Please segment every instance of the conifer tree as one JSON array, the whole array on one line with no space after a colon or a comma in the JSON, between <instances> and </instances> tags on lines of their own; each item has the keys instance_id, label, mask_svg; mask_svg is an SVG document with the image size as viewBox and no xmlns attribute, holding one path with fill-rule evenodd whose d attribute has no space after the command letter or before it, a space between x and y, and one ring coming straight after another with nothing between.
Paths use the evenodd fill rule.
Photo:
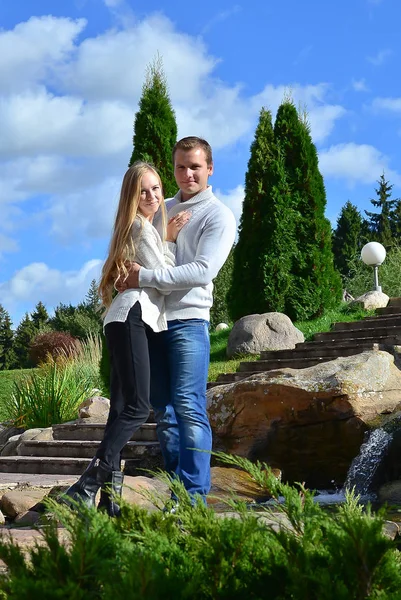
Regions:
<instances>
[{"instance_id":1,"label":"conifer tree","mask_svg":"<svg viewBox=\"0 0 401 600\"><path fill-rule=\"evenodd\" d=\"M361 249L364 244L368 241L364 235L364 224L361 214L356 207L349 200L342 208L337 221L337 226L333 233L333 243L334 263L339 272L345 277L349 276L348 264Z\"/></svg>"},{"instance_id":2,"label":"conifer tree","mask_svg":"<svg viewBox=\"0 0 401 600\"><path fill-rule=\"evenodd\" d=\"M13 338L14 336L12 328L12 324L9 313L0 304L0 370L9 370L15 362L15 358L13 348Z\"/></svg>"},{"instance_id":3,"label":"conifer tree","mask_svg":"<svg viewBox=\"0 0 401 600\"><path fill-rule=\"evenodd\" d=\"M161 57L157 56L155 60L149 65L142 91L142 96L139 103L139 109L135 117L133 142L134 146L129 166L138 160L144 160L152 163L158 171L162 181L165 199L174 196L177 191L172 162L172 152L177 136L177 128L175 116L169 96L167 82L163 69Z\"/></svg>"},{"instance_id":4,"label":"conifer tree","mask_svg":"<svg viewBox=\"0 0 401 600\"><path fill-rule=\"evenodd\" d=\"M290 186L293 207L297 214L295 236L297 246L291 271L292 277L291 292L287 297L285 313L293 319L306 319L321 314L324 310L336 304L341 299L341 282L339 274L334 268L330 224L325 216L326 196L323 178L319 170L317 150L312 140L308 123L298 112L291 100L286 99L278 109L274 129L276 142L283 152L288 185Z\"/></svg>"},{"instance_id":5,"label":"conifer tree","mask_svg":"<svg viewBox=\"0 0 401 600\"><path fill-rule=\"evenodd\" d=\"M32 366L29 356L29 351L30 343L37 334L37 328L27 312L15 331L13 347L15 358L15 363L12 368L28 368Z\"/></svg>"},{"instance_id":6,"label":"conifer tree","mask_svg":"<svg viewBox=\"0 0 401 600\"><path fill-rule=\"evenodd\" d=\"M391 228L393 240L396 245L401 246L401 200L397 199L395 206L395 208L392 213L391 218Z\"/></svg>"},{"instance_id":7,"label":"conifer tree","mask_svg":"<svg viewBox=\"0 0 401 600\"><path fill-rule=\"evenodd\" d=\"M391 199L391 194L393 186L386 180L383 172L378 181L379 187L374 189L378 198L369 200L375 208L379 209L379 213L371 212L365 210L368 220L370 233L374 241L377 241L384 245L387 249L391 248L393 241L392 221L397 202L397 199Z\"/></svg>"},{"instance_id":8,"label":"conifer tree","mask_svg":"<svg viewBox=\"0 0 401 600\"><path fill-rule=\"evenodd\" d=\"M229 295L230 312L234 321L245 315L283 309L284 301L289 283L288 268L291 262L293 223L292 205L282 157L275 144L270 110L262 109L252 145L245 180L245 195L239 229L239 236L234 253L234 269L232 285Z\"/></svg>"},{"instance_id":9,"label":"conifer tree","mask_svg":"<svg viewBox=\"0 0 401 600\"><path fill-rule=\"evenodd\" d=\"M48 325L49 317L46 307L40 300L35 307L35 310L31 314L31 318L34 325L37 330L42 329L44 325Z\"/></svg>"}]
</instances>

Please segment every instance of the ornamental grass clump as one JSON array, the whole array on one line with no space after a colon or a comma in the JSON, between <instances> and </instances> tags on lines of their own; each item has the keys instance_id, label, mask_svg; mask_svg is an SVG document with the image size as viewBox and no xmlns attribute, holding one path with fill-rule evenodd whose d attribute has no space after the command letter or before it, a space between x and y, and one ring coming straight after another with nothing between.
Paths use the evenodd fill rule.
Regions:
<instances>
[{"instance_id":1,"label":"ornamental grass clump","mask_svg":"<svg viewBox=\"0 0 401 600\"><path fill-rule=\"evenodd\" d=\"M113 520L101 513L83 508L76 513L48 499L48 507L54 518L43 530L44 543L25 553L11 539L0 540L0 557L9 570L0 577L0 594L5 599L40 599L171 600L263 600L350 600L377 599L396 600L401 598L401 567L400 554L394 543L383 535L383 516L360 506L356 497L348 493L345 505L328 514L313 500L313 494L301 485L289 486L276 480L266 465L224 455L218 455L224 463L246 470L257 483L272 495L271 504L257 507L258 511L234 499L227 500L228 515L224 516L198 502L193 506L182 485L165 474L160 476L168 482L179 503L175 513L165 513L157 498L158 511L150 512L136 506L123 504L121 518ZM66 529L56 528L60 521Z\"/></svg>"},{"instance_id":2,"label":"ornamental grass clump","mask_svg":"<svg viewBox=\"0 0 401 600\"><path fill-rule=\"evenodd\" d=\"M76 419L78 415L78 407L89 395L93 387L91 378L84 373L80 373L73 361L60 358L54 361L44 364L38 369L15 383L10 400L5 406L6 420L17 427L26 428L48 427L52 425Z\"/></svg>"}]
</instances>

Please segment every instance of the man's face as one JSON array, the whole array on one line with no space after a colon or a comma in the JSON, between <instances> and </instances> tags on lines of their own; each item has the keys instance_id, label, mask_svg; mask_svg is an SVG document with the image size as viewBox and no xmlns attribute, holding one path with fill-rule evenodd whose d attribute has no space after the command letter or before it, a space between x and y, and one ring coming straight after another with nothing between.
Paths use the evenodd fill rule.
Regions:
<instances>
[{"instance_id":1,"label":"man's face","mask_svg":"<svg viewBox=\"0 0 401 600\"><path fill-rule=\"evenodd\" d=\"M187 200L207 188L208 182L208 177L213 174L213 164L208 166L205 153L202 148L195 148L187 151L180 149L176 149L174 160L174 173L177 184L181 191L182 200Z\"/></svg>"}]
</instances>

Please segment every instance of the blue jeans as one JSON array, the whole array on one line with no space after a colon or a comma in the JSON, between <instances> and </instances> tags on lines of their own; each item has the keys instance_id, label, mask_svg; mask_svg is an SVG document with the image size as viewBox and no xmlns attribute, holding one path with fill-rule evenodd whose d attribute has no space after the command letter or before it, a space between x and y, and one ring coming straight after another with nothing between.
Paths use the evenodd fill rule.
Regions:
<instances>
[{"instance_id":1,"label":"blue jeans","mask_svg":"<svg viewBox=\"0 0 401 600\"><path fill-rule=\"evenodd\" d=\"M208 372L210 349L208 322L201 319L169 320L167 331L159 333L149 333L149 348L151 371L151 388L150 397L157 424L157 433L167 471L178 476L191 496L198 494L205 498L210 489L210 453L212 446L212 434L206 410L206 387ZM196 450L203 450L208 452L200 452Z\"/></svg>"}]
</instances>

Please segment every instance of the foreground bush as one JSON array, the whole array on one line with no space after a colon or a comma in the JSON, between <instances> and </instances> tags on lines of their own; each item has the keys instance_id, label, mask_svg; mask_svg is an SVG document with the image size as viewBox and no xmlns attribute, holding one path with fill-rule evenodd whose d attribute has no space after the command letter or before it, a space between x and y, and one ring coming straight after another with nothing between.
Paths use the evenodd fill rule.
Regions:
<instances>
[{"instance_id":1,"label":"foreground bush","mask_svg":"<svg viewBox=\"0 0 401 600\"><path fill-rule=\"evenodd\" d=\"M301 486L291 487L276 481L262 465L254 466L246 460L223 456L224 461L246 468L258 484L270 491L276 498L283 497L283 503L264 510L264 515L282 525L272 529L242 503L230 501L228 506L239 514L239 518L222 518L201 504L191 508L189 498L176 482L169 482L180 502L177 514L150 513L134 506L124 506L122 518L116 521L94 511L81 511L81 517L54 503L48 503L56 518L64 524L69 536L69 544L62 543L56 520L42 530L45 544L29 550L29 557L11 541L4 539L0 542L0 558L8 566L8 573L0 577L0 592L6 600L90 599L135 600L204 600L208 599L241 600L245 599L348 600L376 599L396 600L401 598L401 560L393 542L382 535L383 518L362 509L352 495L348 496L346 503L334 513L328 514L314 502L312 494Z\"/></svg>"},{"instance_id":2,"label":"foreground bush","mask_svg":"<svg viewBox=\"0 0 401 600\"><path fill-rule=\"evenodd\" d=\"M50 359L54 360L61 356L72 356L76 350L76 346L77 340L68 333L56 331L49 331L36 336L31 343L29 351L29 355L31 362L35 365L46 362Z\"/></svg>"}]
</instances>

